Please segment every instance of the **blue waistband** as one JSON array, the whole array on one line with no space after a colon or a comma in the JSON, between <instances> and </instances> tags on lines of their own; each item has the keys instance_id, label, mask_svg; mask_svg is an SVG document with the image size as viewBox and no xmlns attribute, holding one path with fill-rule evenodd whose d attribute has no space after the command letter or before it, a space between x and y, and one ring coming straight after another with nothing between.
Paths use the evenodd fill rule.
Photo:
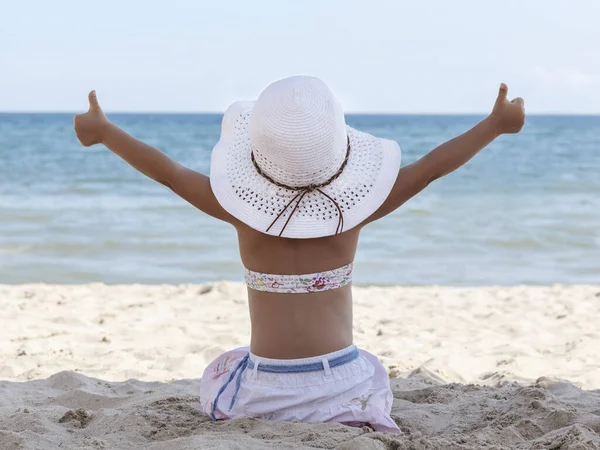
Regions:
<instances>
[{"instance_id":1,"label":"blue waistband","mask_svg":"<svg viewBox=\"0 0 600 450\"><path fill-rule=\"evenodd\" d=\"M299 373L325 370L324 364L320 361L311 363L286 365L264 364L259 362L257 369L258 371L274 373ZM359 350L355 347L352 351L337 357L328 360L328 364L330 368L337 367L352 361L359 357ZM255 365L253 361L249 359L247 365L248 368L253 369Z\"/></svg>"},{"instance_id":2,"label":"blue waistband","mask_svg":"<svg viewBox=\"0 0 600 450\"><path fill-rule=\"evenodd\" d=\"M215 412L219 398L233 379L238 373L234 394L230 403L229 410L233 409L241 384L241 377L246 368L254 369L255 363L249 359L250 354L248 353L240 360L235 368L231 373L228 379L219 390L212 405L211 417L214 422L216 419ZM263 364L258 361L256 369L258 371L273 373L295 373L312 372L325 370L325 365L320 361L311 363L282 365L276 364ZM350 352L327 360L329 368L337 367L348 363L358 358L360 353L355 346Z\"/></svg>"}]
</instances>

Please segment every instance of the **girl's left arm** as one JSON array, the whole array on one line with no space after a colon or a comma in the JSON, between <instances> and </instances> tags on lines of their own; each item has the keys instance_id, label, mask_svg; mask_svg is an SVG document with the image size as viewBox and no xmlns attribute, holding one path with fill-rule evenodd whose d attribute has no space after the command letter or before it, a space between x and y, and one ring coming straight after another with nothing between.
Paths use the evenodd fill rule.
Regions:
<instances>
[{"instance_id":1,"label":"girl's left arm","mask_svg":"<svg viewBox=\"0 0 600 450\"><path fill-rule=\"evenodd\" d=\"M185 167L150 145L146 144L130 135L109 121L100 107L95 93L93 90L89 95L90 108L88 112L75 117L75 130L79 139L84 146L89 146L101 143L143 174L167 187L194 206L213 217L232 223L236 220L221 207L211 189L209 177Z\"/></svg>"}]
</instances>

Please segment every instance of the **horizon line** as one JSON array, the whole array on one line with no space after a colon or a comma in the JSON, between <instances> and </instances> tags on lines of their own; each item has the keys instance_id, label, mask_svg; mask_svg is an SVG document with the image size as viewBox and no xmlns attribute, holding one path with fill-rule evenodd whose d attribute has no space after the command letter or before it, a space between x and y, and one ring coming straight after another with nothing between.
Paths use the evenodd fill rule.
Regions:
<instances>
[{"instance_id":1,"label":"horizon line","mask_svg":"<svg viewBox=\"0 0 600 450\"><path fill-rule=\"evenodd\" d=\"M489 115L489 112L345 112L344 115L381 116L476 116ZM103 111L107 114L138 115L223 115L225 111L190 111L186 112L170 111ZM600 111L598 112L579 112L575 113L571 112L529 112L526 116L574 116L579 117L583 116L590 117L595 117L600 116ZM0 110L0 115L11 115L28 114L51 115L57 114L68 115L75 115L83 113L82 111L78 112L74 111L4 111Z\"/></svg>"}]
</instances>

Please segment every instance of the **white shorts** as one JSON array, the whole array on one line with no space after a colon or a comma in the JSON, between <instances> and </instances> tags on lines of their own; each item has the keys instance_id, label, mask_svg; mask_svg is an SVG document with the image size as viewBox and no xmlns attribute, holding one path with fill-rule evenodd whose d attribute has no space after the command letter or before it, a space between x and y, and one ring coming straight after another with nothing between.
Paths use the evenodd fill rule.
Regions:
<instances>
[{"instance_id":1,"label":"white shorts","mask_svg":"<svg viewBox=\"0 0 600 450\"><path fill-rule=\"evenodd\" d=\"M377 431L400 433L399 429L390 416L393 398L387 372L377 357L352 345L345 349L316 357L288 360L262 358L250 353L248 347L239 348L222 354L205 369L200 386L200 399L203 411L217 419L231 419L241 417L263 418L275 421L338 422L350 425L368 424Z\"/></svg>"}]
</instances>

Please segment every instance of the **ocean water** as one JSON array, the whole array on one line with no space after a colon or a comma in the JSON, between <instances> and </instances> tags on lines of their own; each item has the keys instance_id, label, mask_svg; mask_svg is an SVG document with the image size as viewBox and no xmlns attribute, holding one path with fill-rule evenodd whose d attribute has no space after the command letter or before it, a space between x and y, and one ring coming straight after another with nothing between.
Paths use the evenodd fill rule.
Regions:
<instances>
[{"instance_id":1,"label":"ocean water","mask_svg":"<svg viewBox=\"0 0 600 450\"><path fill-rule=\"evenodd\" d=\"M600 117L529 116L523 132L516 136L503 136L458 171L438 181L388 217L364 229L356 260L355 285L487 285L600 283ZM0 114L0 283L198 283L217 280L242 280L242 272L234 229L199 212L160 185L144 177L102 146L82 148L72 130L72 114ZM191 168L208 173L211 150L220 133L220 115L111 115L113 122ZM349 115L346 121L355 128L398 141L403 149L403 165L411 163L441 143L467 130L482 118L474 116L403 116Z\"/></svg>"}]
</instances>

